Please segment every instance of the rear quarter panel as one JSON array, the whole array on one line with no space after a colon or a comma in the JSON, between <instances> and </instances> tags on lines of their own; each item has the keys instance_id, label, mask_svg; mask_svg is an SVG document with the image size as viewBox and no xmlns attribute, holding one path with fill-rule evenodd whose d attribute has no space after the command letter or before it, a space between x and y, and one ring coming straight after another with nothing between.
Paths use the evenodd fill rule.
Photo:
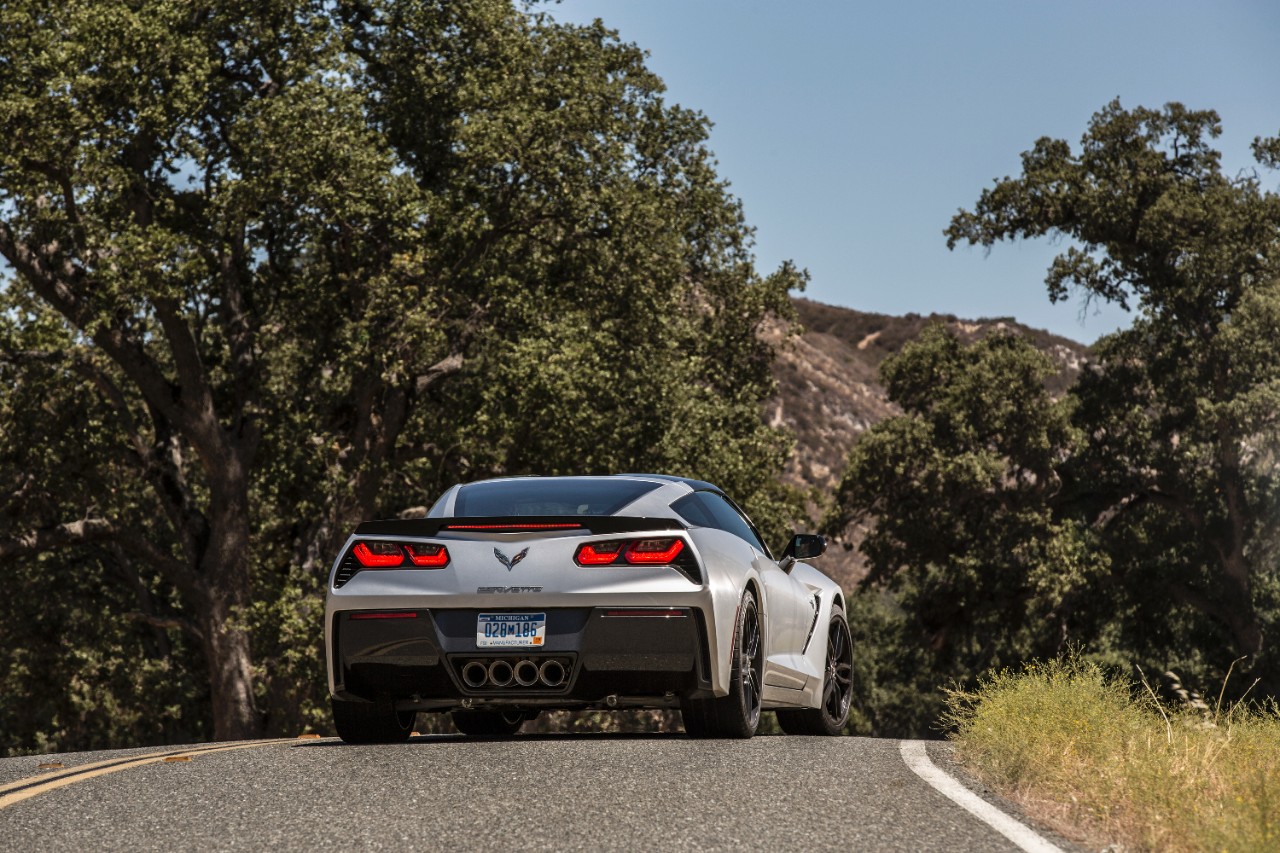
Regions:
<instances>
[{"instance_id":1,"label":"rear quarter panel","mask_svg":"<svg viewBox=\"0 0 1280 853\"><path fill-rule=\"evenodd\" d=\"M728 694L732 664L731 658L739 604L748 585L754 586L768 643L768 603L762 598L763 585L756 570L751 566L756 555L752 547L735 535L715 528L690 528L689 535L693 538L704 567L711 595L713 611L710 632L713 689L717 696L723 696Z\"/></svg>"}]
</instances>

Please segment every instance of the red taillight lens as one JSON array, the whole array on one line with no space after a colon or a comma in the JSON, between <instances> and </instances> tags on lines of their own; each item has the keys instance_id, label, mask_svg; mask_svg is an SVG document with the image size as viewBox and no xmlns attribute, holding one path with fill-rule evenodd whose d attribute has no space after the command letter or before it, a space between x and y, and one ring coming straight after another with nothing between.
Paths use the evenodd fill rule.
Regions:
<instances>
[{"instance_id":1,"label":"red taillight lens","mask_svg":"<svg viewBox=\"0 0 1280 853\"><path fill-rule=\"evenodd\" d=\"M628 563L637 564L669 564L678 556L683 549L683 541L679 539L646 539L632 542L626 550L625 558Z\"/></svg>"},{"instance_id":2,"label":"red taillight lens","mask_svg":"<svg viewBox=\"0 0 1280 853\"><path fill-rule=\"evenodd\" d=\"M365 568L387 568L401 566L404 562L404 553L398 544L391 542L366 542L362 541L357 543L353 549L353 553L360 565Z\"/></svg>"},{"instance_id":3,"label":"red taillight lens","mask_svg":"<svg viewBox=\"0 0 1280 853\"><path fill-rule=\"evenodd\" d=\"M446 547L438 544L418 544L405 544L411 562L415 567L436 568L445 567L449 562L449 555Z\"/></svg>"},{"instance_id":4,"label":"red taillight lens","mask_svg":"<svg viewBox=\"0 0 1280 853\"><path fill-rule=\"evenodd\" d=\"M374 612L368 611L362 611L349 614L349 620L384 620L417 619L417 613L408 611Z\"/></svg>"},{"instance_id":5,"label":"red taillight lens","mask_svg":"<svg viewBox=\"0 0 1280 853\"><path fill-rule=\"evenodd\" d=\"M576 562L580 565L607 565L613 563L621 554L626 543L622 542L596 542L582 545L578 550L575 556Z\"/></svg>"},{"instance_id":6,"label":"red taillight lens","mask_svg":"<svg viewBox=\"0 0 1280 853\"><path fill-rule=\"evenodd\" d=\"M662 538L625 541L594 542L580 546L575 555L575 560L580 566L633 565L666 565L672 563L684 550L684 541L677 538Z\"/></svg>"}]
</instances>

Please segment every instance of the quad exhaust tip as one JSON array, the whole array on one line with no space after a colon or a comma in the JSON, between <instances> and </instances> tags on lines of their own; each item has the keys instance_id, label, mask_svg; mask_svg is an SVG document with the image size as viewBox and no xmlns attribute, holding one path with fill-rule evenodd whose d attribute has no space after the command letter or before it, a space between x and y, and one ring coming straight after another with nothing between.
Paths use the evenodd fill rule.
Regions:
<instances>
[{"instance_id":1,"label":"quad exhaust tip","mask_svg":"<svg viewBox=\"0 0 1280 853\"><path fill-rule=\"evenodd\" d=\"M490 683L499 688L508 686L512 683L514 676L514 670L509 662L502 660L496 660L489 665L488 670L488 675Z\"/></svg>"},{"instance_id":2,"label":"quad exhaust tip","mask_svg":"<svg viewBox=\"0 0 1280 853\"><path fill-rule=\"evenodd\" d=\"M561 660L548 659L539 664L538 660L526 658L514 662L504 659L490 660L470 660L463 665L460 672L463 683L470 689L493 688L505 688L513 685L523 688L531 688L539 685L545 688L563 688L568 676L568 669Z\"/></svg>"},{"instance_id":3,"label":"quad exhaust tip","mask_svg":"<svg viewBox=\"0 0 1280 853\"><path fill-rule=\"evenodd\" d=\"M480 688L488 681L488 671L484 664L479 661L470 661L462 668L462 677L467 686L473 688Z\"/></svg>"},{"instance_id":4,"label":"quad exhaust tip","mask_svg":"<svg viewBox=\"0 0 1280 853\"><path fill-rule=\"evenodd\" d=\"M564 666L558 661L552 659L544 662L538 670L538 676L543 685L550 687L558 687L563 683L566 673Z\"/></svg>"},{"instance_id":5,"label":"quad exhaust tip","mask_svg":"<svg viewBox=\"0 0 1280 853\"><path fill-rule=\"evenodd\" d=\"M539 669L537 665L534 661L528 659L524 659L515 664L514 671L514 680L519 686L526 687L532 686L538 682L539 678Z\"/></svg>"}]
</instances>

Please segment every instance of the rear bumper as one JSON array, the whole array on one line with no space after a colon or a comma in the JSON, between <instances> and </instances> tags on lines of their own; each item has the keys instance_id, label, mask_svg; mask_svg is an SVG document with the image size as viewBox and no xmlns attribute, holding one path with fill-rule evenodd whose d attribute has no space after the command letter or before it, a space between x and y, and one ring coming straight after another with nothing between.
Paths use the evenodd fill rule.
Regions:
<instances>
[{"instance_id":1,"label":"rear bumper","mask_svg":"<svg viewBox=\"0 0 1280 853\"><path fill-rule=\"evenodd\" d=\"M400 709L443 710L490 705L516 705L539 708L672 707L683 699L712 695L707 624L702 610L696 607L673 607L678 616L653 615L667 610L603 607L546 609L546 642L538 648L481 648L475 643L479 610L456 608L404 609L393 611L405 618L358 618L364 610L340 610L330 613L329 650L333 695L347 699L390 700ZM550 660L563 667L563 678L543 678L531 683L477 678L476 662L486 668L499 661L526 674Z\"/></svg>"}]
</instances>

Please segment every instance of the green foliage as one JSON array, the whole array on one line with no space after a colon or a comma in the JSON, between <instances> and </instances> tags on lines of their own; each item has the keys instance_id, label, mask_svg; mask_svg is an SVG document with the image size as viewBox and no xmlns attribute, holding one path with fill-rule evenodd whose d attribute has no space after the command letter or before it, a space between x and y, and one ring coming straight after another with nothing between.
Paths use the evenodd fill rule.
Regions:
<instances>
[{"instance_id":1,"label":"green foliage","mask_svg":"<svg viewBox=\"0 0 1280 853\"><path fill-rule=\"evenodd\" d=\"M702 115L667 104L639 49L599 25L565 26L501 0L231 3L200 11L182 3L9 3L0 14L6 60L0 70L0 252L12 266L0 318L0 553L53 583L62 567L89 560L109 583L114 565L154 594L129 643L161 624L171 643L153 659L175 671L208 673L210 712L183 699L183 726L223 738L320 724L322 592L332 553L356 521L426 506L449 484L486 475L657 470L711 479L730 489L777 539L796 505L775 479L789 443L761 422L758 405L771 391L772 347L757 334L764 323L791 317L787 294L807 277L788 264L766 278L756 274L740 206L715 173ZM27 715L4 727L6 745L30 748L41 718ZM99 623L83 620L65 641L70 653L99 643ZM111 701L137 710L150 700L127 685ZM60 747L99 745L98 735L53 735ZM49 642L15 627L25 649Z\"/></svg>"},{"instance_id":2,"label":"green foliage","mask_svg":"<svg viewBox=\"0 0 1280 853\"><path fill-rule=\"evenodd\" d=\"M1059 301L1073 292L1135 308L1134 325L1097 343L1094 362L1061 400L1044 391L1045 367L1027 345L987 339L965 348L938 331L884 364L882 376L904 415L878 425L854 448L829 526L838 533L853 519L875 522L861 546L870 564L869 585L884 585L902 608L903 643L925 651L926 675L906 648L868 650L886 660L899 656L899 676L927 685L955 678L967 683L987 668L1056 652L1070 639L1118 661L1146 662L1159 672L1174 666L1193 684L1212 683L1240 655L1267 695L1280 690L1280 669L1266 639L1278 625L1276 537L1280 416L1280 195L1264 190L1257 175L1224 176L1210 141L1220 133L1217 116L1171 104L1162 110L1124 109L1115 101L1095 115L1076 152L1063 140L1041 139L1023 158L1023 172L983 192L973 210L958 212L947 231L949 245L1052 236L1070 241L1047 272L1049 297ZM1274 144L1260 140L1255 147L1264 164Z\"/></svg>"},{"instance_id":3,"label":"green foliage","mask_svg":"<svg viewBox=\"0 0 1280 853\"><path fill-rule=\"evenodd\" d=\"M6 564L6 594L0 602L0 658L4 663L0 684L0 731L7 733L0 745L1 754L56 751L74 745L200 742L209 738L207 681L182 637L155 614L166 607L155 588L136 576L127 561L106 548L95 548L72 559L59 553Z\"/></svg>"},{"instance_id":4,"label":"green foliage","mask_svg":"<svg viewBox=\"0 0 1280 853\"><path fill-rule=\"evenodd\" d=\"M1070 425L1072 401L1051 399L1043 382L1054 370L1048 359L1020 336L996 332L966 348L940 324L883 364L882 377L890 396L905 412L872 427L853 449L827 528L837 535L855 518L874 518L876 522L861 544L870 572L852 607L868 610L874 621L854 620L867 630L862 643L870 680L889 706L864 708L879 733L886 721L894 733L922 732L940 708L939 684L966 678L994 663L1012 663L1032 654L1054 654L1077 621L1083 599L1105 570L1105 560L1089 549L1089 530L1055 512L1053 501L1063 487L1056 466L1078 437ZM883 602L880 589L894 597Z\"/></svg>"}]
</instances>

